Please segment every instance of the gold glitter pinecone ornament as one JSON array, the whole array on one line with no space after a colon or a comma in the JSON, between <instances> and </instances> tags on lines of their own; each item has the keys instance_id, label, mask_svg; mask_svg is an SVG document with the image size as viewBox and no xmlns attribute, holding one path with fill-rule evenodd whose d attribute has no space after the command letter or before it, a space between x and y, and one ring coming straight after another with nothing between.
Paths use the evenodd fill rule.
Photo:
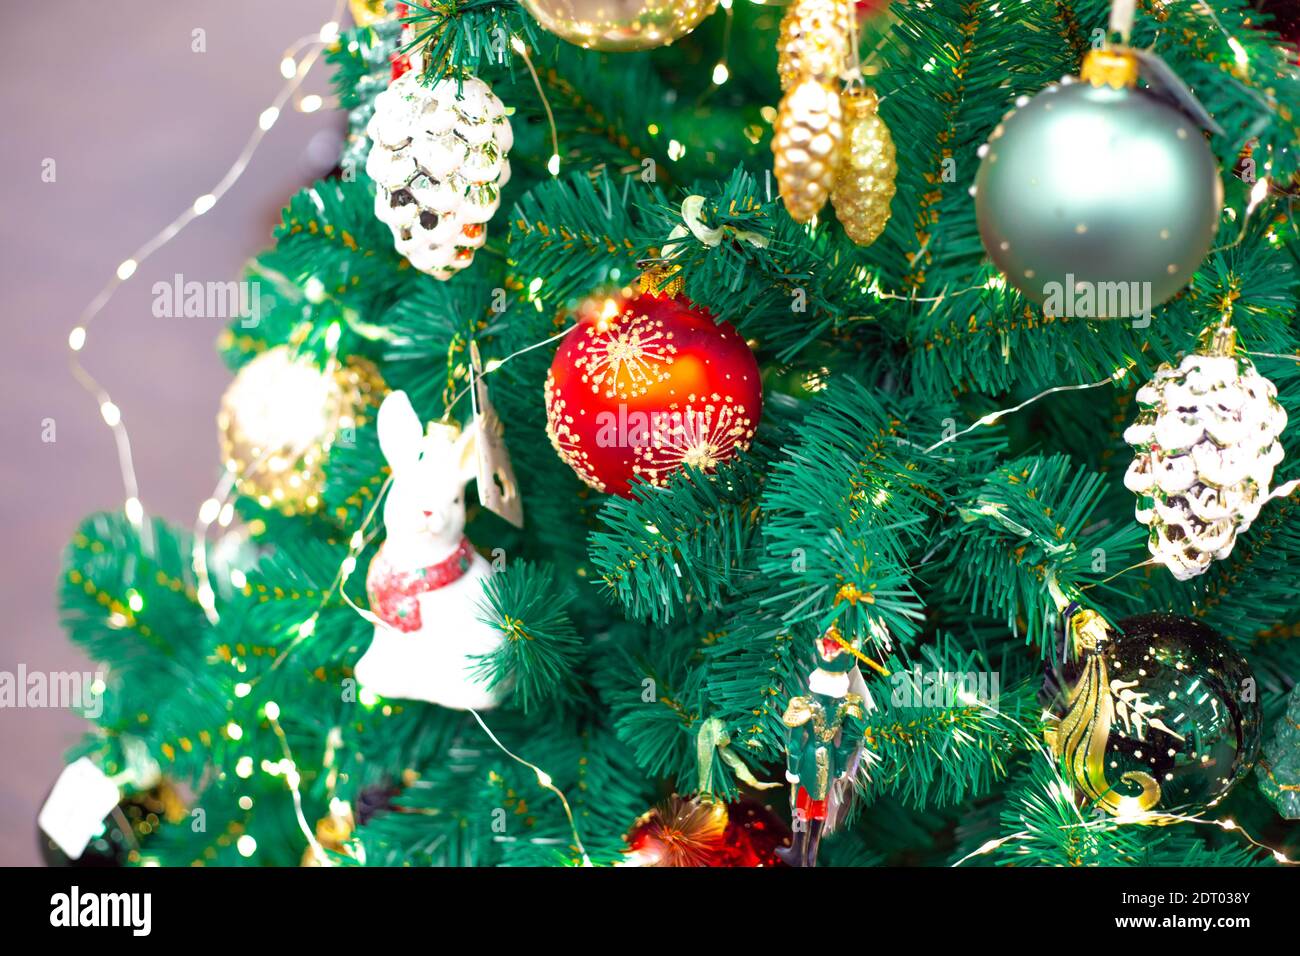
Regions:
<instances>
[{"instance_id":1,"label":"gold glitter pinecone ornament","mask_svg":"<svg viewBox=\"0 0 1300 956\"><path fill-rule=\"evenodd\" d=\"M775 158L774 172L785 208L796 222L808 223L825 204L832 186L843 137L840 96L833 86L809 77L800 81L787 92L780 103L772 143Z\"/></svg>"},{"instance_id":2,"label":"gold glitter pinecone ornament","mask_svg":"<svg viewBox=\"0 0 1300 956\"><path fill-rule=\"evenodd\" d=\"M782 91L787 91L801 79L810 76L824 82L831 82L839 76L850 53L850 28L853 7L845 0L796 0L787 10L781 21L778 42L778 73Z\"/></svg>"},{"instance_id":3,"label":"gold glitter pinecone ornament","mask_svg":"<svg viewBox=\"0 0 1300 956\"><path fill-rule=\"evenodd\" d=\"M391 12L388 8L387 0L349 0L349 5L355 24L359 27L366 27L385 20L391 16Z\"/></svg>"},{"instance_id":4,"label":"gold glitter pinecone ornament","mask_svg":"<svg viewBox=\"0 0 1300 956\"><path fill-rule=\"evenodd\" d=\"M387 389L378 371L370 361L356 357L322 370L309 357L296 354L290 346L278 346L265 351L242 367L224 394L218 416L222 461L236 477L239 493L255 498L264 508L274 508L289 516L318 510L324 483L322 466L340 433L346 434L365 424Z\"/></svg>"},{"instance_id":5,"label":"gold glitter pinecone ornament","mask_svg":"<svg viewBox=\"0 0 1300 956\"><path fill-rule=\"evenodd\" d=\"M847 234L858 245L866 246L875 241L883 231L890 217L892 200L896 191L896 150L888 127L878 113L878 97L871 88L860 87L844 91L840 98L844 112L844 133L831 196L835 211Z\"/></svg>"}]
</instances>

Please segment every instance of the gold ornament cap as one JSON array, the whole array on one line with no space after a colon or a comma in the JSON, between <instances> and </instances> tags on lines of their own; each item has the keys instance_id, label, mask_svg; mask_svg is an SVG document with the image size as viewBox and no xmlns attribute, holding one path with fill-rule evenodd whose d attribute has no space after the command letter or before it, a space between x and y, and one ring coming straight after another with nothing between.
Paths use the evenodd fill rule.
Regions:
<instances>
[{"instance_id":1,"label":"gold ornament cap","mask_svg":"<svg viewBox=\"0 0 1300 956\"><path fill-rule=\"evenodd\" d=\"M1139 71L1137 56L1125 47L1106 47L1091 50L1084 59L1080 73L1080 79L1096 87L1109 86L1117 90L1136 87Z\"/></svg>"},{"instance_id":2,"label":"gold ornament cap","mask_svg":"<svg viewBox=\"0 0 1300 956\"><path fill-rule=\"evenodd\" d=\"M681 266L651 261L642 264L643 270L638 281L638 290L642 294L676 297L684 292L684 278L681 273Z\"/></svg>"},{"instance_id":3,"label":"gold ornament cap","mask_svg":"<svg viewBox=\"0 0 1300 956\"><path fill-rule=\"evenodd\" d=\"M1097 611L1087 608L1080 608L1071 615L1068 621L1075 653L1081 656L1085 653L1095 651L1109 639L1110 629L1104 618Z\"/></svg>"},{"instance_id":4,"label":"gold ornament cap","mask_svg":"<svg viewBox=\"0 0 1300 956\"><path fill-rule=\"evenodd\" d=\"M1197 352L1207 355L1230 357L1235 356L1237 351L1236 328L1228 321L1207 327L1200 333Z\"/></svg>"}]
</instances>

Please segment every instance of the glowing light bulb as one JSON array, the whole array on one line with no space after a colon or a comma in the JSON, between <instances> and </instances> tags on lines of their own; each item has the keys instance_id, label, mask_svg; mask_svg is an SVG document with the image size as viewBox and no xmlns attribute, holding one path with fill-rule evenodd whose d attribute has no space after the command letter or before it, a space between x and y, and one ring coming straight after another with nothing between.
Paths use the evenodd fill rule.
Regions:
<instances>
[{"instance_id":1,"label":"glowing light bulb","mask_svg":"<svg viewBox=\"0 0 1300 956\"><path fill-rule=\"evenodd\" d=\"M278 119L280 112L279 107L270 106L260 114L258 122L259 128L263 131L269 131Z\"/></svg>"},{"instance_id":2,"label":"glowing light bulb","mask_svg":"<svg viewBox=\"0 0 1300 956\"><path fill-rule=\"evenodd\" d=\"M201 524L211 524L217 517L220 510L220 502L214 498L209 498L203 502L199 510L198 517Z\"/></svg>"},{"instance_id":3,"label":"glowing light bulb","mask_svg":"<svg viewBox=\"0 0 1300 956\"><path fill-rule=\"evenodd\" d=\"M116 274L119 280L125 281L131 277L136 271L138 264L135 259L127 259L118 266Z\"/></svg>"},{"instance_id":4,"label":"glowing light bulb","mask_svg":"<svg viewBox=\"0 0 1300 956\"><path fill-rule=\"evenodd\" d=\"M198 197L194 202L193 209L196 215L202 215L214 207L217 201L215 196L209 193Z\"/></svg>"},{"instance_id":5,"label":"glowing light bulb","mask_svg":"<svg viewBox=\"0 0 1300 956\"><path fill-rule=\"evenodd\" d=\"M1233 52L1236 64L1243 67L1248 63L1249 59L1248 53L1240 42L1234 37L1228 37L1228 45Z\"/></svg>"},{"instance_id":6,"label":"glowing light bulb","mask_svg":"<svg viewBox=\"0 0 1300 956\"><path fill-rule=\"evenodd\" d=\"M1248 216L1269 194L1269 180L1265 177L1259 179L1254 185L1251 190L1247 212Z\"/></svg>"},{"instance_id":7,"label":"glowing light bulb","mask_svg":"<svg viewBox=\"0 0 1300 956\"><path fill-rule=\"evenodd\" d=\"M68 338L69 347L74 351L80 351L84 346L86 339L86 330L83 326L78 326L71 331Z\"/></svg>"}]
</instances>

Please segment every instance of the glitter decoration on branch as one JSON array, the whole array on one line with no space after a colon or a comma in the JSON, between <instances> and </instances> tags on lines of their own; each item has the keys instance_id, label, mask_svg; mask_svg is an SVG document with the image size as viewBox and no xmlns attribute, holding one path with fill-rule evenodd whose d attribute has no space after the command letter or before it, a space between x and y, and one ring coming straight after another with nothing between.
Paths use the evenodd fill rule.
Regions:
<instances>
[{"instance_id":1,"label":"glitter decoration on branch","mask_svg":"<svg viewBox=\"0 0 1300 956\"><path fill-rule=\"evenodd\" d=\"M426 87L421 80L421 70L414 65L377 96L367 131L372 143L365 170L376 185L375 213L392 231L396 249L417 269L444 281L471 263L475 251L486 242L486 225L499 207L500 191L510 178L508 155L514 139L506 109L484 81L472 76L447 76Z\"/></svg>"},{"instance_id":2,"label":"glitter decoration on branch","mask_svg":"<svg viewBox=\"0 0 1300 956\"><path fill-rule=\"evenodd\" d=\"M1048 675L1045 691L1050 701L1044 735L1084 802L1100 807L1123 822L1156 822L1169 813L1199 813L1217 804L1254 765L1260 742L1260 709L1251 672L1244 658L1214 630L1196 620L1168 614L1148 614L1125 619L1113 629L1096 611L1069 604L1062 609L1066 643Z\"/></svg>"},{"instance_id":3,"label":"glitter decoration on branch","mask_svg":"<svg viewBox=\"0 0 1300 956\"><path fill-rule=\"evenodd\" d=\"M372 26L390 19L389 0L349 0L349 9L357 26L362 27Z\"/></svg>"},{"instance_id":4,"label":"glitter decoration on branch","mask_svg":"<svg viewBox=\"0 0 1300 956\"><path fill-rule=\"evenodd\" d=\"M780 32L778 68L784 94L778 108L772 143L774 158L773 172L786 210L795 221L805 224L818 214L831 194L844 136L839 81L849 54L852 12L846 0L798 0L787 13Z\"/></svg>"},{"instance_id":5,"label":"glitter decoration on branch","mask_svg":"<svg viewBox=\"0 0 1300 956\"><path fill-rule=\"evenodd\" d=\"M239 492L255 499L263 508L273 508L291 516L318 510L324 481L322 466L338 436L365 424L386 389L377 369L367 360L355 356L342 363L332 358L323 369L288 346L277 346L258 355L241 368L223 395L217 421L220 436L222 461L234 478Z\"/></svg>"},{"instance_id":6,"label":"glitter decoration on branch","mask_svg":"<svg viewBox=\"0 0 1300 956\"><path fill-rule=\"evenodd\" d=\"M890 130L878 113L878 98L874 90L852 82L842 95L844 135L830 198L837 217L850 237L857 245L868 246L878 238L889 221L897 171L896 153Z\"/></svg>"},{"instance_id":7,"label":"glitter decoration on branch","mask_svg":"<svg viewBox=\"0 0 1300 956\"><path fill-rule=\"evenodd\" d=\"M689 33L717 8L718 0L520 0L522 6L549 32L569 42L585 48L608 52L626 52L648 50L668 45Z\"/></svg>"},{"instance_id":8,"label":"glitter decoration on branch","mask_svg":"<svg viewBox=\"0 0 1300 956\"><path fill-rule=\"evenodd\" d=\"M1094 318L1129 318L1144 316L1184 288L1212 246L1224 198L1217 165L1201 131L1221 132L1188 90L1154 54L1117 47L1089 51L1078 80L1068 76L1031 98L1022 96L982 145L974 192L980 234L986 252L1012 285L1052 314ZM1148 87L1137 88L1139 73Z\"/></svg>"},{"instance_id":9,"label":"glitter decoration on branch","mask_svg":"<svg viewBox=\"0 0 1300 956\"><path fill-rule=\"evenodd\" d=\"M795 0L787 9L781 20L778 42L778 74L782 91L786 92L808 75L828 83L837 79L850 55L850 43L852 8L845 0Z\"/></svg>"},{"instance_id":10,"label":"glitter decoration on branch","mask_svg":"<svg viewBox=\"0 0 1300 956\"><path fill-rule=\"evenodd\" d=\"M710 314L683 296L642 292L629 298L609 297L602 309L581 315L558 349L545 383L548 437L559 455L591 488L628 497L633 479L664 486L673 474L687 466L707 472L749 447L762 412L762 386L756 359L746 343L729 323L716 323Z\"/></svg>"},{"instance_id":11,"label":"glitter decoration on branch","mask_svg":"<svg viewBox=\"0 0 1300 956\"><path fill-rule=\"evenodd\" d=\"M1155 560L1169 569L1179 581L1202 574L1214 560L1228 558L1239 534L1247 531L1267 501L1290 493L1295 483L1271 491L1272 475L1285 456L1279 438L1288 420L1273 383L1259 374L1250 359L1238 352L1233 327L1225 325L1206 330L1197 350L1185 356L1176 367L1165 362L1135 396L1141 411L1123 437L1137 452L1124 477L1125 485L1140 497L1135 517L1150 530L1149 550Z\"/></svg>"}]
</instances>

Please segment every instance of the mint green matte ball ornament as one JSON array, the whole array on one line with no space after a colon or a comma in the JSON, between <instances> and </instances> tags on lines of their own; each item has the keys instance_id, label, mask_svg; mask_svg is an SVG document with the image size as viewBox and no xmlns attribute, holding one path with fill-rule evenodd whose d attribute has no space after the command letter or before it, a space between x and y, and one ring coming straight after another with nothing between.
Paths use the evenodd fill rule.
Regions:
<instances>
[{"instance_id":1,"label":"mint green matte ball ornament","mask_svg":"<svg viewBox=\"0 0 1300 956\"><path fill-rule=\"evenodd\" d=\"M1025 100L996 127L981 154L974 192L980 236L987 253L1012 285L1053 315L1086 318L1126 318L1145 315L1186 286L1212 245L1223 203L1223 189L1216 162L1196 119L1137 86L1137 59L1127 51L1096 50L1085 61L1081 80L1066 79Z\"/></svg>"}]
</instances>

